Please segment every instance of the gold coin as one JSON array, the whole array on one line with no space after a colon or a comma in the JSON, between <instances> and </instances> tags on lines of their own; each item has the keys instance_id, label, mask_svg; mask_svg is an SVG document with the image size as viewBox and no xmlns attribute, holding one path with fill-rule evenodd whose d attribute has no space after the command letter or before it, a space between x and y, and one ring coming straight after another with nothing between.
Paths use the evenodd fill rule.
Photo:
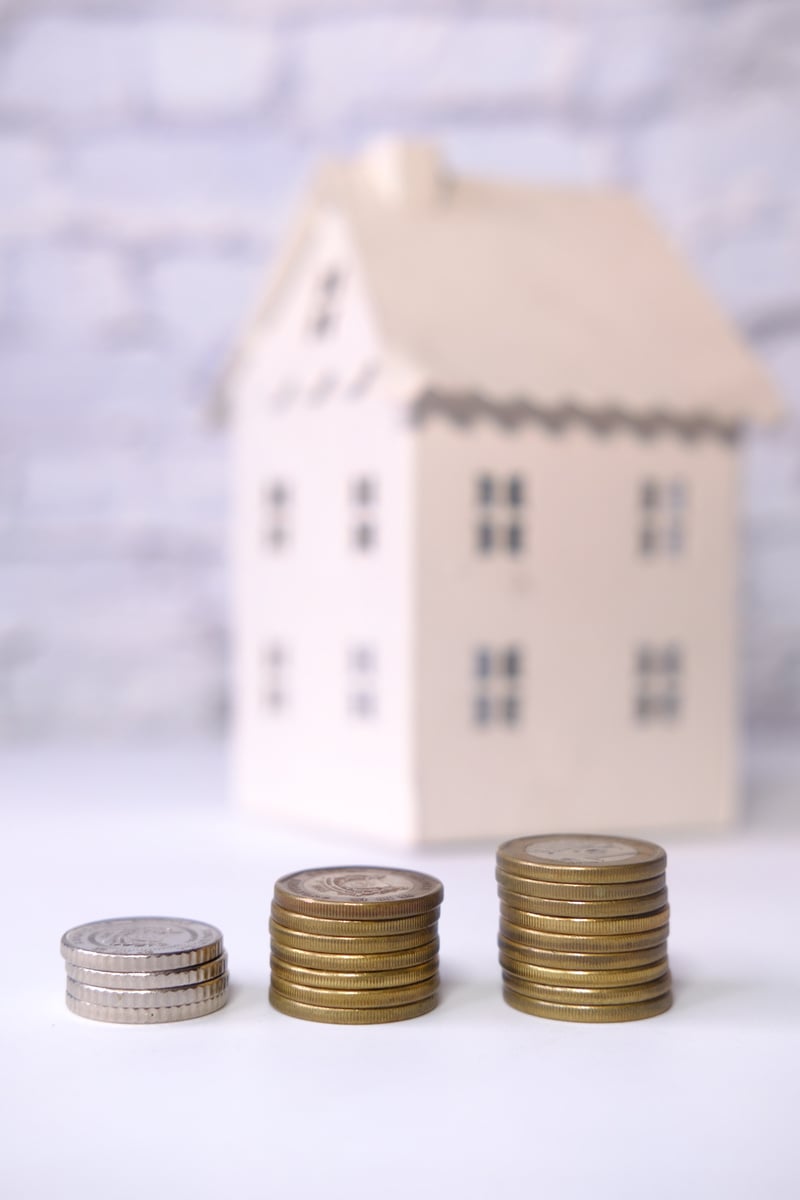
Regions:
<instances>
[{"instance_id":1,"label":"gold coin","mask_svg":"<svg viewBox=\"0 0 800 1200\"><path fill-rule=\"evenodd\" d=\"M500 923L500 935L511 940L538 949L593 954L617 954L623 952L640 950L645 948L664 944L670 931L668 924L652 930L626 935L617 934L612 936L567 934L552 933L540 930L523 928L504 918Z\"/></svg>"},{"instance_id":2,"label":"gold coin","mask_svg":"<svg viewBox=\"0 0 800 1200\"><path fill-rule=\"evenodd\" d=\"M271 935L283 944L297 949L328 954L356 954L393 953L426 945L436 936L436 927L429 927L404 934L392 935L388 937L330 937L298 932L292 929L287 929L270 919L269 927Z\"/></svg>"},{"instance_id":3,"label":"gold coin","mask_svg":"<svg viewBox=\"0 0 800 1200\"><path fill-rule=\"evenodd\" d=\"M545 933L603 937L644 933L662 927L669 922L669 907L665 906L649 914L619 918L576 918L543 916L518 909L501 902L500 909L501 915L507 920L528 929Z\"/></svg>"},{"instance_id":4,"label":"gold coin","mask_svg":"<svg viewBox=\"0 0 800 1200\"><path fill-rule=\"evenodd\" d=\"M421 982L432 977L438 972L439 962L438 958L434 958L428 963L398 971L355 973L343 973L306 970L286 963L272 956L270 963L272 973L287 981L317 988L352 990L403 987Z\"/></svg>"},{"instance_id":5,"label":"gold coin","mask_svg":"<svg viewBox=\"0 0 800 1200\"><path fill-rule=\"evenodd\" d=\"M438 956L439 940L435 939L418 948L391 954L363 954L359 955L325 954L299 950L284 945L274 937L271 944L272 954L277 958L290 964L312 970L355 972L398 970L429 962Z\"/></svg>"},{"instance_id":6,"label":"gold coin","mask_svg":"<svg viewBox=\"0 0 800 1200\"><path fill-rule=\"evenodd\" d=\"M439 985L438 973L420 983L404 987L361 990L322 989L289 982L273 973L271 980L271 990L297 1002L331 1008L368 1008L391 1007L427 999L438 991Z\"/></svg>"},{"instance_id":7,"label":"gold coin","mask_svg":"<svg viewBox=\"0 0 800 1200\"><path fill-rule=\"evenodd\" d=\"M438 1004L438 993L418 1002L389 1007L362 1009L333 1008L296 1002L270 988L269 999L272 1006L284 1015L310 1021L343 1025L363 1025L396 1022L415 1018L431 1012Z\"/></svg>"},{"instance_id":8,"label":"gold coin","mask_svg":"<svg viewBox=\"0 0 800 1200\"><path fill-rule=\"evenodd\" d=\"M668 970L668 960L664 955L652 963L641 966L617 970L558 969L524 961L501 950L499 957L500 964L518 978L545 985L576 988L589 987L605 987L610 988L625 987L646 983L659 978Z\"/></svg>"},{"instance_id":9,"label":"gold coin","mask_svg":"<svg viewBox=\"0 0 800 1200\"><path fill-rule=\"evenodd\" d=\"M564 918L593 919L617 919L630 916L649 914L664 907L667 902L667 890L663 889L648 896L609 901L581 901L547 900L540 897L523 896L500 887L499 894L502 900L508 907L537 916L552 916Z\"/></svg>"},{"instance_id":10,"label":"gold coin","mask_svg":"<svg viewBox=\"0 0 800 1200\"><path fill-rule=\"evenodd\" d=\"M666 854L662 848L652 843L630 838L580 834L555 834L518 837L499 846L497 852L497 866L513 875L536 880L550 880L560 883L620 883L647 879L665 872Z\"/></svg>"},{"instance_id":11,"label":"gold coin","mask_svg":"<svg viewBox=\"0 0 800 1200\"><path fill-rule=\"evenodd\" d=\"M555 1004L536 1000L519 994L508 988L503 988L503 997L508 1005L524 1013L557 1020L584 1023L606 1023L632 1021L646 1018L666 1012L672 1006L672 993L668 992L653 999L636 1003L619 1005L577 1005Z\"/></svg>"},{"instance_id":12,"label":"gold coin","mask_svg":"<svg viewBox=\"0 0 800 1200\"><path fill-rule=\"evenodd\" d=\"M331 937L345 936L350 937L395 936L427 931L438 922L441 910L439 905L418 914L400 918L359 920L351 918L330 918L311 916L282 907L277 901L273 901L271 914L276 923L283 927L300 933Z\"/></svg>"},{"instance_id":13,"label":"gold coin","mask_svg":"<svg viewBox=\"0 0 800 1200\"><path fill-rule=\"evenodd\" d=\"M281 907L311 916L332 919L396 919L428 912L441 905L444 888L439 880L429 875L407 869L366 866L342 866L309 869L283 876L275 882L274 899Z\"/></svg>"},{"instance_id":14,"label":"gold coin","mask_svg":"<svg viewBox=\"0 0 800 1200\"><path fill-rule=\"evenodd\" d=\"M644 896L657 892L666 886L666 877L663 873L648 879L626 883L597 883L593 884L563 883L530 879L517 876L497 867L495 874L497 882L508 891L518 894L550 900L585 901L606 901Z\"/></svg>"},{"instance_id":15,"label":"gold coin","mask_svg":"<svg viewBox=\"0 0 800 1200\"><path fill-rule=\"evenodd\" d=\"M671 977L669 970L656 979L639 985L611 987L569 987L545 985L522 979L505 969L502 974L505 986L522 996L555 1004L582 1005L619 1005L646 1001L663 995L671 989Z\"/></svg>"},{"instance_id":16,"label":"gold coin","mask_svg":"<svg viewBox=\"0 0 800 1200\"><path fill-rule=\"evenodd\" d=\"M624 970L652 964L664 958L667 952L666 941L659 941L653 945L634 950L604 953L570 952L538 947L502 936L497 938L501 952L506 958L528 965L554 969L599 971L604 970ZM523 935L530 932L522 930Z\"/></svg>"}]
</instances>

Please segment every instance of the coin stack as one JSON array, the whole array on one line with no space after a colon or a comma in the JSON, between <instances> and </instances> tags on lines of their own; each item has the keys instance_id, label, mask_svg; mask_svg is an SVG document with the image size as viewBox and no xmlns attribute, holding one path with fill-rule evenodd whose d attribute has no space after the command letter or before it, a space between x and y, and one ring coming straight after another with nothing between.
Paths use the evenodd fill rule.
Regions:
<instances>
[{"instance_id":1,"label":"coin stack","mask_svg":"<svg viewBox=\"0 0 800 1200\"><path fill-rule=\"evenodd\" d=\"M312 1021L352 1025L386 1023L410 1019L431 1011L437 1005L439 981L437 928L444 887L436 878L415 871L362 866L312 869L281 877L276 883L271 913L271 971L270 1002L280 1013Z\"/></svg>"},{"instance_id":2,"label":"coin stack","mask_svg":"<svg viewBox=\"0 0 800 1200\"><path fill-rule=\"evenodd\" d=\"M633 839L584 835L522 836L498 847L496 876L500 901L500 959L506 1003L521 1011L557 1020L594 1023L637 1020L665 1012L671 1005L671 978L667 962L668 909L665 879L666 854L658 845Z\"/></svg>"},{"instance_id":3,"label":"coin stack","mask_svg":"<svg viewBox=\"0 0 800 1200\"><path fill-rule=\"evenodd\" d=\"M161 917L140 917L103 920L72 928L62 936L61 951L67 970L66 1004L73 1013L95 1020L117 1023L149 1024L179 1021L206 1015L223 1007L227 998L227 961L220 930L203 922Z\"/></svg>"}]
</instances>

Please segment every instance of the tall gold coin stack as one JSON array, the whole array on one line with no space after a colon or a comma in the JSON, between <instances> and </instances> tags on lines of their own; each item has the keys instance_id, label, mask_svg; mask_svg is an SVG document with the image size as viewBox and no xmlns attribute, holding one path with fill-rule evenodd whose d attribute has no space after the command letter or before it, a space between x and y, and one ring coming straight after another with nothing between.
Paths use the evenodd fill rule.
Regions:
<instances>
[{"instance_id":1,"label":"tall gold coin stack","mask_svg":"<svg viewBox=\"0 0 800 1200\"><path fill-rule=\"evenodd\" d=\"M522 836L498 847L496 876L500 901L499 959L502 967L504 999L517 1010L557 1020L597 1023L637 1020L665 1012L672 1002L667 946L669 911L665 878L666 854L658 845L633 839L585 835Z\"/></svg>"},{"instance_id":2,"label":"tall gold coin stack","mask_svg":"<svg viewBox=\"0 0 800 1200\"><path fill-rule=\"evenodd\" d=\"M271 982L269 996L272 1006L286 1015L312 1021L352 1025L385 1023L410 1019L433 1010L438 1000L438 920L443 893L442 883L429 875L402 869L358 866L310 869L282 877L276 882L271 913Z\"/></svg>"}]
</instances>

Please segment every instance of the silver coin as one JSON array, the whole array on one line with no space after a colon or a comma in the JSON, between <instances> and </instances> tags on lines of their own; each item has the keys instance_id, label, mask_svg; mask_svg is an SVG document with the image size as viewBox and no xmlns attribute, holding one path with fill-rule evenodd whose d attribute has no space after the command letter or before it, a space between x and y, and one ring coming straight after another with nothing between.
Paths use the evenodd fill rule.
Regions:
<instances>
[{"instance_id":1,"label":"silver coin","mask_svg":"<svg viewBox=\"0 0 800 1200\"><path fill-rule=\"evenodd\" d=\"M148 990L189 987L215 979L224 974L227 969L227 955L223 954L218 957L195 967L186 968L177 970L112 972L92 969L71 964L67 964L68 977L76 982L97 987L126 990Z\"/></svg>"},{"instance_id":2,"label":"silver coin","mask_svg":"<svg viewBox=\"0 0 800 1200\"><path fill-rule=\"evenodd\" d=\"M90 923L68 930L62 937L61 952L67 963L99 970L117 972L177 969L196 966L219 957L222 952L222 934L214 926L198 921L161 917L132 917L111 919Z\"/></svg>"},{"instance_id":3,"label":"silver coin","mask_svg":"<svg viewBox=\"0 0 800 1200\"><path fill-rule=\"evenodd\" d=\"M98 987L77 982L68 975L67 980L67 993L74 999L102 1007L117 1008L164 1008L187 1004L197 1003L217 996L227 990L228 974L224 974L216 979L182 988L143 990L128 990Z\"/></svg>"},{"instance_id":4,"label":"silver coin","mask_svg":"<svg viewBox=\"0 0 800 1200\"><path fill-rule=\"evenodd\" d=\"M225 1005L229 993L225 990L215 997L196 1003L170 1006L165 1008L117 1008L99 1005L75 999L67 993L66 1004L70 1011L82 1017L101 1022L131 1024L151 1024L177 1022L207 1015L217 1011Z\"/></svg>"}]
</instances>

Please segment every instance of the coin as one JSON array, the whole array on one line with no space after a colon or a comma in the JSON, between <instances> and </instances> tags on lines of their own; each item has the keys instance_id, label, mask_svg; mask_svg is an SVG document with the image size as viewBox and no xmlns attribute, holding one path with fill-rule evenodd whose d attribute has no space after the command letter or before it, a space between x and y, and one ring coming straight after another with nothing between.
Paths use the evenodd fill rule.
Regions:
<instances>
[{"instance_id":1,"label":"coin","mask_svg":"<svg viewBox=\"0 0 800 1200\"><path fill-rule=\"evenodd\" d=\"M221 976L227 970L227 954L222 954L217 958L195 967L159 972L108 972L67 964L68 977L77 982L99 987L133 990L143 990L192 986Z\"/></svg>"},{"instance_id":2,"label":"coin","mask_svg":"<svg viewBox=\"0 0 800 1200\"><path fill-rule=\"evenodd\" d=\"M506 986L522 996L556 1004L579 1005L618 1005L642 1002L664 995L671 988L671 976L668 970L658 978L638 985L607 987L552 986L522 979L510 971L503 970L503 979Z\"/></svg>"},{"instance_id":3,"label":"coin","mask_svg":"<svg viewBox=\"0 0 800 1200\"><path fill-rule=\"evenodd\" d=\"M616 954L664 944L669 932L668 923L656 929L625 935L617 934L613 936L565 934L553 933L535 929L526 929L503 917L500 923L500 935L512 940L539 949L592 954Z\"/></svg>"},{"instance_id":4,"label":"coin","mask_svg":"<svg viewBox=\"0 0 800 1200\"><path fill-rule=\"evenodd\" d=\"M337 919L311 916L286 909L273 900L272 907L272 918L280 927L304 934L333 937L343 936L362 937L408 935L425 932L438 922L441 909L439 905L412 916L397 918L360 920L349 917Z\"/></svg>"},{"instance_id":5,"label":"coin","mask_svg":"<svg viewBox=\"0 0 800 1200\"><path fill-rule=\"evenodd\" d=\"M496 881L506 890L521 895L551 900L584 901L608 901L649 895L664 888L666 877L663 873L644 880L618 884L614 883L561 883L525 878L512 874L497 867L495 874Z\"/></svg>"},{"instance_id":6,"label":"coin","mask_svg":"<svg viewBox=\"0 0 800 1200\"><path fill-rule=\"evenodd\" d=\"M395 868L352 866L309 869L284 876L275 883L275 900L282 907L299 913L331 919L395 919L427 912L440 906L443 896L443 887L439 880L419 872Z\"/></svg>"},{"instance_id":7,"label":"coin","mask_svg":"<svg viewBox=\"0 0 800 1200\"><path fill-rule=\"evenodd\" d=\"M364 954L360 955L324 954L304 951L284 946L273 938L271 946L273 955L280 960L306 969L328 971L361 972L399 970L427 962L438 955L439 947L439 939L435 937L432 941L418 948L391 954Z\"/></svg>"},{"instance_id":8,"label":"coin","mask_svg":"<svg viewBox=\"0 0 800 1200\"><path fill-rule=\"evenodd\" d=\"M652 963L641 966L615 970L558 969L524 961L501 950L499 957L500 965L520 979L542 984L565 987L626 987L648 982L660 978L668 969L667 957L663 956Z\"/></svg>"},{"instance_id":9,"label":"coin","mask_svg":"<svg viewBox=\"0 0 800 1200\"><path fill-rule=\"evenodd\" d=\"M666 956L666 941L659 941L653 945L632 950L602 953L548 949L526 944L505 936L501 933L497 941L503 956L528 964L560 969L619 970L651 964ZM529 931L521 930L522 934L534 937Z\"/></svg>"},{"instance_id":10,"label":"coin","mask_svg":"<svg viewBox=\"0 0 800 1200\"><path fill-rule=\"evenodd\" d=\"M70 1011L85 1018L108 1023L141 1024L169 1023L201 1017L217 1011L225 1005L228 994L226 989L215 997L196 1003L172 1006L164 1008L130 1008L101 1006L76 999L67 993L66 1004Z\"/></svg>"},{"instance_id":11,"label":"coin","mask_svg":"<svg viewBox=\"0 0 800 1200\"><path fill-rule=\"evenodd\" d=\"M667 890L663 889L648 896L630 898L624 900L602 901L598 900L582 901L547 900L539 897L522 896L501 887L499 893L504 905L537 916L552 916L566 918L607 919L650 914L664 907L667 902Z\"/></svg>"},{"instance_id":12,"label":"coin","mask_svg":"<svg viewBox=\"0 0 800 1200\"><path fill-rule=\"evenodd\" d=\"M581 1006L549 1003L521 995L505 986L503 992L504 999L509 1006L527 1014L558 1020L585 1023L608 1023L638 1020L661 1014L669 1009L672 1003L672 994L668 992L662 996L649 1000L630 1004L616 1005L587 1005Z\"/></svg>"},{"instance_id":13,"label":"coin","mask_svg":"<svg viewBox=\"0 0 800 1200\"><path fill-rule=\"evenodd\" d=\"M669 921L669 907L665 906L649 914L618 918L575 918L542 916L512 907L503 902L500 906L501 915L509 921L528 929L545 933L556 934L605 937L619 935L628 936L646 932L663 927Z\"/></svg>"},{"instance_id":14,"label":"coin","mask_svg":"<svg viewBox=\"0 0 800 1200\"><path fill-rule=\"evenodd\" d=\"M427 999L438 991L439 977L435 975L417 984L405 987L364 990L322 989L289 982L273 973L270 986L273 991L297 1002L332 1008L368 1008L391 1007Z\"/></svg>"},{"instance_id":15,"label":"coin","mask_svg":"<svg viewBox=\"0 0 800 1200\"><path fill-rule=\"evenodd\" d=\"M222 936L219 930L206 923L175 918L153 917L133 917L97 921L69 929L62 937L61 952L68 964L111 972L136 972L193 967L219 957L222 952Z\"/></svg>"},{"instance_id":16,"label":"coin","mask_svg":"<svg viewBox=\"0 0 800 1200\"><path fill-rule=\"evenodd\" d=\"M580 834L559 834L518 837L501 845L497 851L498 866L508 873L526 878L581 883L620 883L645 879L665 872L666 855L662 848L652 843L630 838Z\"/></svg>"},{"instance_id":17,"label":"coin","mask_svg":"<svg viewBox=\"0 0 800 1200\"><path fill-rule=\"evenodd\" d=\"M331 937L297 932L291 929L287 929L271 920L269 926L272 937L286 946L290 946L296 949L328 954L356 954L393 953L426 945L436 936L436 925L404 934L398 934L387 937L357 937L341 936Z\"/></svg>"},{"instance_id":18,"label":"coin","mask_svg":"<svg viewBox=\"0 0 800 1200\"><path fill-rule=\"evenodd\" d=\"M324 1006L299 1003L270 988L269 999L274 1008L285 1015L316 1022L346 1025L362 1025L394 1022L412 1019L430 1012L438 1005L438 993L418 1002L405 1004L394 1007L366 1008L329 1008Z\"/></svg>"},{"instance_id":19,"label":"coin","mask_svg":"<svg viewBox=\"0 0 800 1200\"><path fill-rule=\"evenodd\" d=\"M439 965L438 957L433 958L428 962L405 970L381 972L375 971L360 973L336 972L326 972L315 970L306 970L286 963L272 955L270 964L273 977L277 975L285 980L316 988L354 990L401 987L421 982L437 974Z\"/></svg>"},{"instance_id":20,"label":"coin","mask_svg":"<svg viewBox=\"0 0 800 1200\"><path fill-rule=\"evenodd\" d=\"M217 978L185 988L162 988L147 990L129 990L98 987L78 982L67 975L67 992L73 999L99 1007L116 1008L144 1008L157 1009L196 1003L216 997L227 989L228 975L224 974Z\"/></svg>"}]
</instances>

